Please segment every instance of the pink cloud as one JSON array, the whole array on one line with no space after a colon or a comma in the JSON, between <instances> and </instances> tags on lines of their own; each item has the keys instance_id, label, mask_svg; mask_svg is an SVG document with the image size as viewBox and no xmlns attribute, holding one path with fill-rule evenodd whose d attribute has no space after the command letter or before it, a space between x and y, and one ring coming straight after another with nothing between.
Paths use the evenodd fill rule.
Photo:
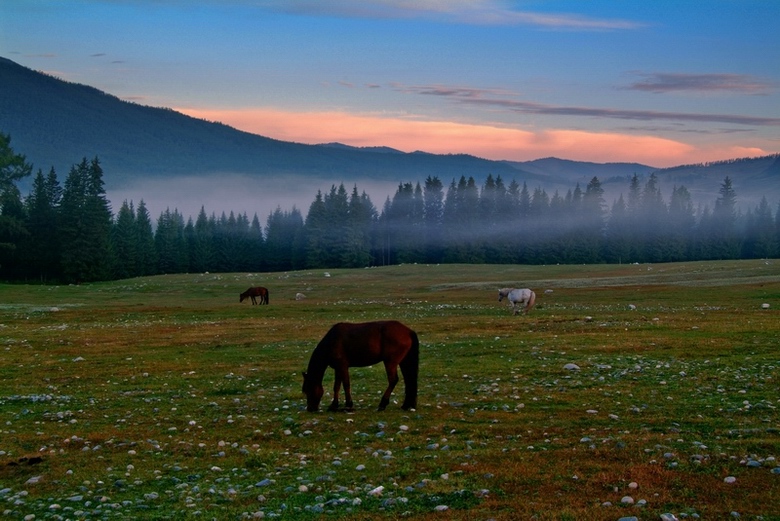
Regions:
<instances>
[{"instance_id":1,"label":"pink cloud","mask_svg":"<svg viewBox=\"0 0 780 521\"><path fill-rule=\"evenodd\" d=\"M359 147L372 146L388 146L405 152L420 151L441 154L465 153L489 159L523 161L553 156L566 159L603 163L610 162L636 162L661 167L742 157L765 155L769 153L757 147L715 146L704 148L663 137L622 133L556 129L534 131L483 124L473 124L442 121L423 121L383 115L356 115L339 112L290 112L267 108L230 110L178 108L181 113L211 121L218 121L245 131L281 140L311 144L337 142Z\"/></svg>"}]
</instances>

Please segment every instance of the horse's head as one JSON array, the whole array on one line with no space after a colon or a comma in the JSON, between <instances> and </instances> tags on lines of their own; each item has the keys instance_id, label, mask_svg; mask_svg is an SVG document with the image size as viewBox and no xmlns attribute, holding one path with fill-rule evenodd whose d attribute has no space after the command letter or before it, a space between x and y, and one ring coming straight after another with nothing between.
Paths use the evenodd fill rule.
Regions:
<instances>
[{"instance_id":1,"label":"horse's head","mask_svg":"<svg viewBox=\"0 0 780 521\"><path fill-rule=\"evenodd\" d=\"M247 298L247 295L245 293L241 293L240 296L240 303Z\"/></svg>"},{"instance_id":2,"label":"horse's head","mask_svg":"<svg viewBox=\"0 0 780 521\"><path fill-rule=\"evenodd\" d=\"M324 390L321 382L315 382L313 378L310 378L306 372L303 372L303 385L302 390L307 399L307 410L310 412L314 412L318 411L320 402L324 393Z\"/></svg>"},{"instance_id":3,"label":"horse's head","mask_svg":"<svg viewBox=\"0 0 780 521\"><path fill-rule=\"evenodd\" d=\"M505 290L501 289L499 289L498 292L498 301L501 302L503 298L507 296L507 292Z\"/></svg>"}]
</instances>

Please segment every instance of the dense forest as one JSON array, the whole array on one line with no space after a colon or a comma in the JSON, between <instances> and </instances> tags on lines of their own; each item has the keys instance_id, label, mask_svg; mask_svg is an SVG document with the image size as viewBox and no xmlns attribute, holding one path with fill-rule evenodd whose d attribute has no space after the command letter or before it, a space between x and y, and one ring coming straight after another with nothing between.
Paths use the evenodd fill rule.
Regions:
<instances>
[{"instance_id":1,"label":"dense forest","mask_svg":"<svg viewBox=\"0 0 780 521\"><path fill-rule=\"evenodd\" d=\"M10 147L10 136L0 133L0 279L7 282L76 283L151 275L194 272L279 271L312 268L353 268L402 263L633 263L773 257L780 253L780 204L774 212L766 198L745 213L737 210L737 197L729 177L724 178L713 206L695 206L685 186L675 186L668 201L664 199L654 173L643 179L636 175L627 182L626 193L610 204L606 203L600 181L595 175L584 188L577 185L563 195L489 176L481 187L465 175L445 186L438 177L428 176L423 183L402 183L379 211L364 191L333 185L328 193L317 193L305 216L297 209L272 211L263 227L257 215L250 220L246 214L208 214L204 207L194 220L167 209L154 222L144 203L124 202L114 216L106 197L99 158L75 163L61 185L55 170L34 174L30 193L23 198L16 182L32 174L32 166Z\"/></svg>"}]
</instances>

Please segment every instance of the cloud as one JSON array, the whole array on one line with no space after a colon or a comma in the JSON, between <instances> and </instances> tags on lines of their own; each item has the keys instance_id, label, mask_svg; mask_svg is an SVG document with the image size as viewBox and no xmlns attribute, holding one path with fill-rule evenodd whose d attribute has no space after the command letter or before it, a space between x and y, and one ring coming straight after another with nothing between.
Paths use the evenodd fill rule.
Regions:
<instances>
[{"instance_id":1,"label":"cloud","mask_svg":"<svg viewBox=\"0 0 780 521\"><path fill-rule=\"evenodd\" d=\"M723 93L758 95L768 94L773 89L774 85L749 75L729 74L693 74L671 73L639 73L644 79L630 85L625 89L656 93L684 92L701 93Z\"/></svg>"},{"instance_id":2,"label":"cloud","mask_svg":"<svg viewBox=\"0 0 780 521\"><path fill-rule=\"evenodd\" d=\"M446 97L460 103L500 108L519 113L533 115L587 117L596 118L650 121L658 120L705 123L722 123L757 126L780 126L780 118L727 114L696 113L607 108L572 106L544 104L516 99L511 96L496 96L496 91L463 87L448 87L439 85L421 86L403 86L396 84L395 88L402 92L424 95L434 95Z\"/></svg>"},{"instance_id":3,"label":"cloud","mask_svg":"<svg viewBox=\"0 0 780 521\"><path fill-rule=\"evenodd\" d=\"M595 162L638 162L659 167L769 154L759 147L750 148L715 146L704 148L671 139L656 136L614 132L592 132L580 130L554 129L535 131L484 124L473 124L444 121L423 121L382 114L357 115L340 112L290 112L269 108L232 110L177 108L180 112L209 121L218 121L245 131L282 140L309 144L339 142L353 146L387 146L406 152L421 151L443 154L465 153L489 159L523 161L553 156L568 159Z\"/></svg>"},{"instance_id":4,"label":"cloud","mask_svg":"<svg viewBox=\"0 0 780 521\"><path fill-rule=\"evenodd\" d=\"M576 14L562 13L551 13L517 10L508 2L500 0L341 0L336 2L317 0L258 0L252 4L281 12L292 14L310 16L334 16L352 18L393 19L425 19L450 23L477 25L503 25L510 26L523 25L541 27L549 29L587 30L626 30L640 28L642 24L627 20L588 17Z\"/></svg>"}]
</instances>

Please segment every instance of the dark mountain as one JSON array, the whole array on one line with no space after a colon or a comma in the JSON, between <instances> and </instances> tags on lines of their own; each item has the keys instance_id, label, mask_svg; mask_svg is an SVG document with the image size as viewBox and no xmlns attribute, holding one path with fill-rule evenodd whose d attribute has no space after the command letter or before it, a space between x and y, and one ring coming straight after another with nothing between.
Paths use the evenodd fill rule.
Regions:
<instances>
[{"instance_id":1,"label":"dark mountain","mask_svg":"<svg viewBox=\"0 0 780 521\"><path fill-rule=\"evenodd\" d=\"M106 185L120 185L131 178L185 175L207 176L213 174L238 173L264 177L294 174L338 181L366 179L408 181L424 180L428 175L437 175L446 182L462 175L484 178L490 173L508 178L523 176L523 172L507 164L466 155L407 154L380 147L364 149L340 145L307 145L276 140L240 131L223 124L196 119L168 109L144 106L124 101L91 87L67 82L23 67L0 57L0 131L11 135L14 150L25 155L35 167L48 170L52 165L61 176L83 157L99 157L106 173Z\"/></svg>"},{"instance_id":2,"label":"dark mountain","mask_svg":"<svg viewBox=\"0 0 780 521\"><path fill-rule=\"evenodd\" d=\"M507 184L513 180L527 184L531 190L541 186L551 195L557 190L563 195L578 183L583 189L595 175L601 181L608 204L627 190L630 178L636 173L644 181L651 172L657 173L663 195L668 198L673 186L685 185L698 203L713 205L724 178L730 176L741 205L751 207L765 195L772 206L780 202L780 155L660 169L635 163L615 163L601 164L549 158L525 162L492 161L465 154L440 155L419 151L407 153L387 147L355 147L337 143L310 145L281 141L237 130L224 124L196 119L166 108L156 108L128 102L91 87L64 81L24 67L0 57L0 132L10 134L14 151L25 155L34 168L46 171L53 166L61 179L84 157L99 157L104 169L106 186L109 190L146 181L166 181L183 176L217 184L228 174L237 174L261 181L279 180L294 175L298 184L383 182L387 185L404 182L423 182L427 176L438 176L446 186L461 176L473 176L480 184L489 174L502 177Z\"/></svg>"}]
</instances>

